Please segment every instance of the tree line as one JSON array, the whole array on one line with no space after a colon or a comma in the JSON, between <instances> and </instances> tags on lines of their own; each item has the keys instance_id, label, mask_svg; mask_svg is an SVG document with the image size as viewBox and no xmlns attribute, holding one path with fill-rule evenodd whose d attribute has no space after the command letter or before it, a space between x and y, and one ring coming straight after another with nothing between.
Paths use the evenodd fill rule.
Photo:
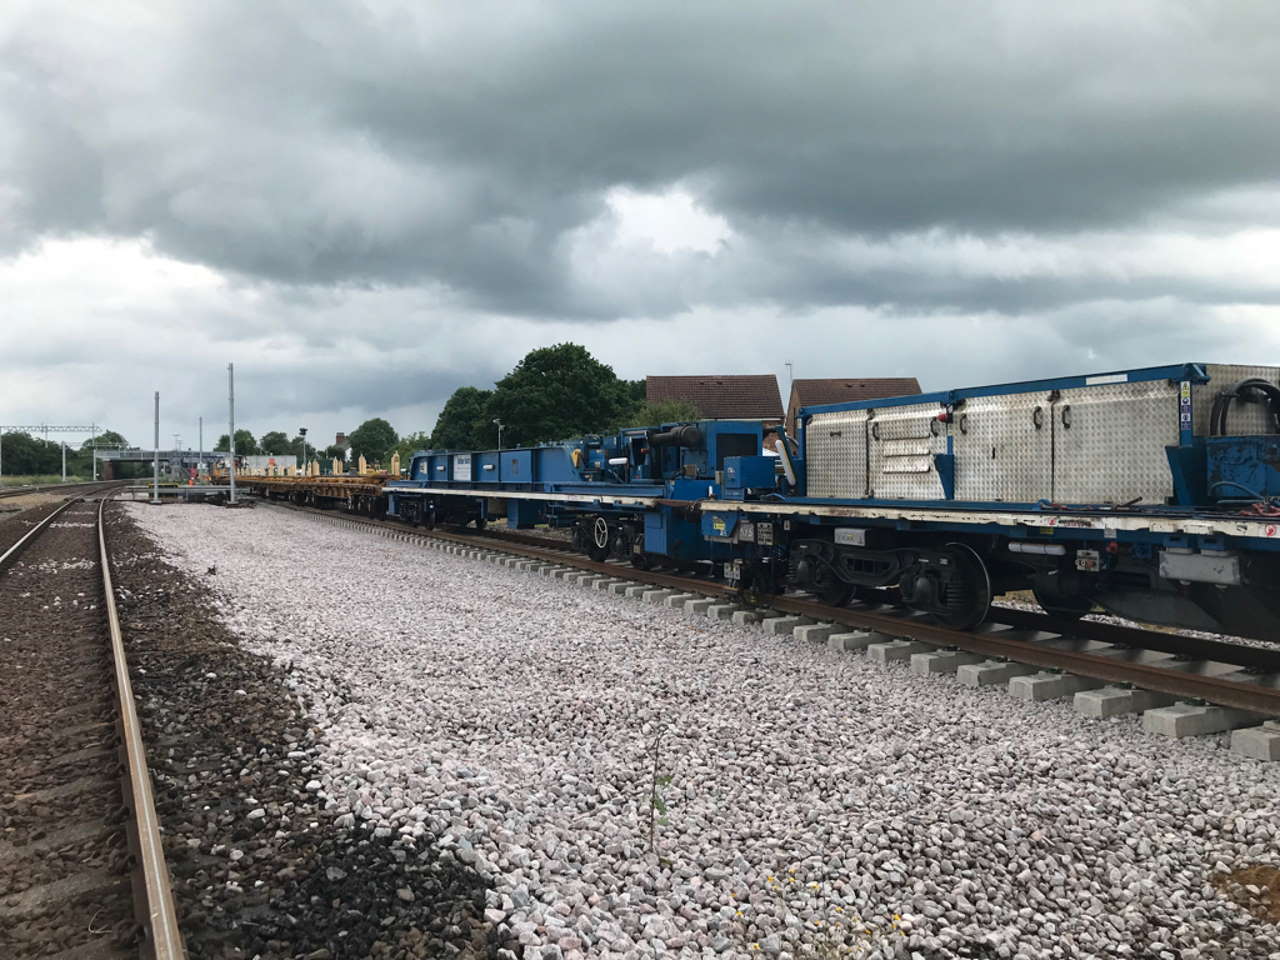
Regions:
<instances>
[{"instance_id":1,"label":"tree line","mask_svg":"<svg viewBox=\"0 0 1280 960\"><path fill-rule=\"evenodd\" d=\"M348 446L333 444L320 448L308 438L306 447L309 457L326 460L344 459L349 451L353 460L363 455L368 462L382 462L391 455L402 441L388 421L382 418L370 418L347 436ZM291 438L283 431L269 431L256 438L248 429L236 429L235 434L235 450L237 457L262 455L271 456L295 455L301 463L303 457L303 436L297 433ZM213 452L224 453L229 451L229 435L222 434L213 448Z\"/></svg>"},{"instance_id":2,"label":"tree line","mask_svg":"<svg viewBox=\"0 0 1280 960\"><path fill-rule=\"evenodd\" d=\"M646 402L644 381L620 379L610 366L597 360L581 344L563 343L530 351L511 371L491 387L461 386L449 397L431 432L417 431L401 437L385 418L368 419L347 436L352 461L363 455L368 463L386 465L397 451L405 467L413 452L423 449L489 449L498 446L498 421L502 426L502 447L523 446L566 439L583 434L611 432L621 427L697 419L699 414L695 406L683 401ZM257 440L249 430L236 430L236 454L301 455L303 437L270 430ZM332 445L323 449L312 447L325 459L342 458L346 450ZM223 434L214 449L228 451L228 436Z\"/></svg>"},{"instance_id":3,"label":"tree line","mask_svg":"<svg viewBox=\"0 0 1280 960\"><path fill-rule=\"evenodd\" d=\"M0 455L4 475L13 476L23 475L30 476L60 474L62 465L62 441L33 436L26 432L9 431L0 436ZM96 436L85 440L76 446L67 444L66 459L68 475L87 477L92 475L93 447L112 448L127 446L127 442L119 433L108 430Z\"/></svg>"},{"instance_id":4,"label":"tree line","mask_svg":"<svg viewBox=\"0 0 1280 960\"><path fill-rule=\"evenodd\" d=\"M463 385L450 396L430 433L421 430L401 437L384 417L369 418L347 435L348 449L334 444L321 448L307 442L312 455L326 461L345 458L349 447L352 461L363 455L368 463L386 465L396 451L406 466L412 453L421 449L488 449L498 446L498 420L502 425L502 447L514 447L567 439L583 434L612 432L622 427L698 419L698 410L686 401L672 401L650 404L645 401L643 380L624 380L579 344L563 343L532 350L490 388ZM61 471L60 443L20 433L3 434L3 469L6 474L51 474ZM256 438L248 429L237 429L235 433L237 455L302 456L303 436L273 429ZM93 438L68 451L68 472L87 476L91 470ZM123 436L108 430L95 438L99 447L129 446ZM228 452L230 436L223 434L210 452Z\"/></svg>"}]
</instances>

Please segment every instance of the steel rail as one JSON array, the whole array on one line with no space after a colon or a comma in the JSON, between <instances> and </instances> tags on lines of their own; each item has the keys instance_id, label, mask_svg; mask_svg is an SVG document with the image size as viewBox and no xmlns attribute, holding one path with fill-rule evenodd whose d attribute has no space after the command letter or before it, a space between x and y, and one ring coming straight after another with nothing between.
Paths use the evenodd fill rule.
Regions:
<instances>
[{"instance_id":1,"label":"steel rail","mask_svg":"<svg viewBox=\"0 0 1280 960\"><path fill-rule=\"evenodd\" d=\"M128 779L128 800L133 814L146 915L144 926L151 955L157 960L184 960L186 952L180 930L162 843L150 777L130 679L117 607L106 536L105 513L108 497L100 499L97 521L97 529L105 608L109 626L115 682L122 733L122 747Z\"/></svg>"},{"instance_id":2,"label":"steel rail","mask_svg":"<svg viewBox=\"0 0 1280 960\"><path fill-rule=\"evenodd\" d=\"M65 511L83 498L73 497L58 507L41 520L0 556L0 571L4 570L15 561L22 551L42 533L46 527Z\"/></svg>"},{"instance_id":3,"label":"steel rail","mask_svg":"<svg viewBox=\"0 0 1280 960\"><path fill-rule=\"evenodd\" d=\"M1115 638L1102 641L1138 649L1160 650L1181 639L1186 650L1205 642L1216 656L1194 657L1194 661L1229 656L1221 662L1247 668L1256 660L1273 661L1271 650L1100 624L1067 624L1034 614L994 609L987 625L976 632L958 630L928 621L923 614L894 608L836 607L800 597L780 595L767 598L764 605L770 609L897 637L907 637L943 649L954 649L1071 673L1111 683L1126 684L1190 700L1200 700L1259 714L1280 716L1280 687L1195 674L1181 668L1136 662L1120 657L1051 645L1055 637L1065 643L1089 638L1094 628ZM514 535L512 540L491 533L463 534L445 531L404 528L403 534L423 539L436 539L502 552L624 579L721 599L734 598L739 592L723 583L595 561L571 551L570 545L560 548L527 545L528 535ZM327 511L290 505L286 509L337 519L361 527L386 531L386 524L344 516L334 517ZM1021 625L1015 629L990 628L1013 618ZM1036 634L1044 634L1043 642L1036 642Z\"/></svg>"},{"instance_id":4,"label":"steel rail","mask_svg":"<svg viewBox=\"0 0 1280 960\"><path fill-rule=\"evenodd\" d=\"M801 598L777 596L768 605L782 611L918 640L941 648L950 648L1067 672L1112 683L1127 684L1190 700L1203 700L1251 712L1280 717L1280 689L1249 682L1195 674L1178 668L1137 662L1108 655L1051 645L1053 635L1067 643L1075 639L1070 632L1037 630L963 631L928 622L919 614L893 614L849 608L837 608ZM1034 642L1035 633L1048 633L1044 643Z\"/></svg>"},{"instance_id":5,"label":"steel rail","mask_svg":"<svg viewBox=\"0 0 1280 960\"><path fill-rule=\"evenodd\" d=\"M1049 630L1076 638L1087 639L1119 646L1167 652L1176 655L1237 664L1244 668L1267 673L1280 673L1280 647L1265 648L1200 637L1196 637L1088 620L1068 621L1032 611L993 606L988 613L988 620L1025 630Z\"/></svg>"}]
</instances>

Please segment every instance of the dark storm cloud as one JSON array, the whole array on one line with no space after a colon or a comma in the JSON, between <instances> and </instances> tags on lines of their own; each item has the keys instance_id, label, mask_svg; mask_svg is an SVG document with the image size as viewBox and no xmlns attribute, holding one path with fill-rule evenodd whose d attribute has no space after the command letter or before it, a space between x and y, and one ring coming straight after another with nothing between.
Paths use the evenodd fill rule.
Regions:
<instances>
[{"instance_id":1,"label":"dark storm cloud","mask_svg":"<svg viewBox=\"0 0 1280 960\"><path fill-rule=\"evenodd\" d=\"M676 313L696 303L895 304L905 308L1022 310L1114 296L1140 298L1172 291L1190 300L1274 302L1275 293L1159 270L1133 278L1029 272L1022 276L922 275L909 264L869 265L844 256L841 241L887 242L905 234L995 238L1011 234L1054 237L1195 222L1194 206L1237 191L1276 189L1280 171L1280 8L1270 4L1165 2L1055 6L1019 3L768 4L318 4L266 0L175 8L30 5L0 32L0 111L11 128L0 139L0 241L12 252L43 235L82 232L148 236L159 252L262 280L294 285L434 285L472 307L547 318ZM717 256L632 257L602 280L589 256L592 224L609 221L605 193L617 184L656 191L682 183L729 223L736 239ZM1246 221L1250 211L1217 206L1214 229Z\"/></svg>"}]
</instances>

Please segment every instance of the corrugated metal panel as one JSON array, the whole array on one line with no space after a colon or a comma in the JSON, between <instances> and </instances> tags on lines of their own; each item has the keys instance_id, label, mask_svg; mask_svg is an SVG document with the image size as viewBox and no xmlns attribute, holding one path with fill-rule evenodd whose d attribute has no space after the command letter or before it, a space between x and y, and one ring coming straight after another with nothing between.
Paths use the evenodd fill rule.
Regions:
<instances>
[{"instance_id":1,"label":"corrugated metal panel","mask_svg":"<svg viewBox=\"0 0 1280 960\"><path fill-rule=\"evenodd\" d=\"M1162 503L1174 493L1165 447L1179 443L1179 385L1160 380L1063 390L1055 418L1055 456L1053 500L1064 503L1123 503L1138 499L1147 504Z\"/></svg>"},{"instance_id":2,"label":"corrugated metal panel","mask_svg":"<svg viewBox=\"0 0 1280 960\"><path fill-rule=\"evenodd\" d=\"M867 480L867 412L860 410L815 415L809 422L806 433L806 454L808 458L808 473L807 490L808 496L822 498L862 498L866 496Z\"/></svg>"},{"instance_id":3,"label":"corrugated metal panel","mask_svg":"<svg viewBox=\"0 0 1280 960\"><path fill-rule=\"evenodd\" d=\"M1045 392L969 399L959 410L953 429L957 484L956 498L965 501L1033 502L1053 496L1052 445L1053 412ZM1040 410L1040 428L1036 426L1036 409Z\"/></svg>"},{"instance_id":4,"label":"corrugated metal panel","mask_svg":"<svg viewBox=\"0 0 1280 960\"><path fill-rule=\"evenodd\" d=\"M956 498L963 501L1032 503L1045 498L1071 504L1144 502L1161 504L1174 495L1165 447L1179 443L1179 383L1164 380L1126 382L1118 376L1088 386L1064 389L1052 404L1047 390L967 399L950 428L956 460ZM828 498L942 499L943 493L932 456L946 452L946 430L935 420L940 405L932 401L902 406L818 414L811 418L808 443L810 495ZM1280 368L1238 365L1208 365L1211 384L1194 388L1193 418L1196 434L1205 435L1212 401L1217 391L1253 376L1280 383ZM1232 433L1247 435L1269 432L1267 413L1261 404L1235 404L1230 421ZM843 434L860 423L866 446L854 448ZM1035 429L1035 409L1042 410L1042 427Z\"/></svg>"},{"instance_id":5,"label":"corrugated metal panel","mask_svg":"<svg viewBox=\"0 0 1280 960\"><path fill-rule=\"evenodd\" d=\"M946 452L945 430L936 418L941 408L934 402L879 409L870 420L868 450L868 487L870 496L889 499L930 499L943 497L943 489L932 460L933 454Z\"/></svg>"}]
</instances>

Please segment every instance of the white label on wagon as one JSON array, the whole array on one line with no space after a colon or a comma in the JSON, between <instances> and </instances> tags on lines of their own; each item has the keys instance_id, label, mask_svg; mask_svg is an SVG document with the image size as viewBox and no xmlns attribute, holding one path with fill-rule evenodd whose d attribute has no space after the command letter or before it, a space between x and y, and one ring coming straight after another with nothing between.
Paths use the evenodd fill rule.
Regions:
<instances>
[{"instance_id":1,"label":"white label on wagon","mask_svg":"<svg viewBox=\"0 0 1280 960\"><path fill-rule=\"evenodd\" d=\"M1110 375L1091 376L1086 378L1086 385L1089 386L1122 383L1126 383L1130 380L1128 374L1112 374Z\"/></svg>"},{"instance_id":2,"label":"white label on wagon","mask_svg":"<svg viewBox=\"0 0 1280 960\"><path fill-rule=\"evenodd\" d=\"M866 546L866 538L867 530L864 528L837 528L835 531L835 542L838 544L858 546Z\"/></svg>"}]
</instances>

